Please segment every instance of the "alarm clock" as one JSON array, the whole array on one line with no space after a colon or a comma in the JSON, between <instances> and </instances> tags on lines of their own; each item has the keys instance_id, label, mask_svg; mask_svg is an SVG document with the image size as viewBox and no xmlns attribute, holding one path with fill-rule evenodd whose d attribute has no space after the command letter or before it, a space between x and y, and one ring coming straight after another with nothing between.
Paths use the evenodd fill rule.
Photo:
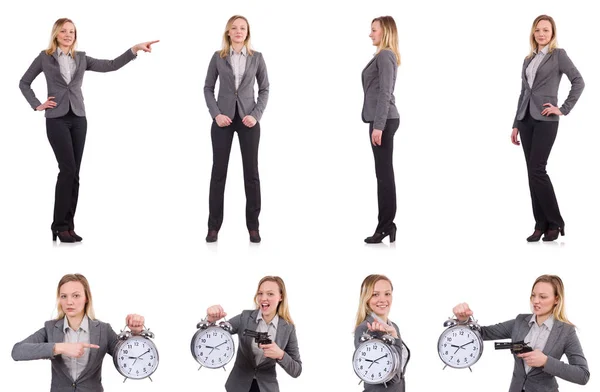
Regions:
<instances>
[{"instance_id":1,"label":"alarm clock","mask_svg":"<svg viewBox=\"0 0 600 392\"><path fill-rule=\"evenodd\" d=\"M444 323L445 330L441 334L438 341L438 353L440 358L445 364L444 369L448 366L459 369L464 368L469 368L472 372L471 366L475 364L481 357L483 349L483 341L480 331L480 327L474 319L471 317L463 322L451 318Z\"/></svg>"},{"instance_id":2,"label":"alarm clock","mask_svg":"<svg viewBox=\"0 0 600 392\"><path fill-rule=\"evenodd\" d=\"M157 369L159 362L158 352L155 343L150 339L154 338L154 334L144 327L144 330L138 335L133 335L130 330L122 330L118 337L119 340L114 348L113 357L114 364L119 373L125 377L125 381L128 379L134 379L139 380L147 377L152 381L150 377Z\"/></svg>"},{"instance_id":3,"label":"alarm clock","mask_svg":"<svg viewBox=\"0 0 600 392\"><path fill-rule=\"evenodd\" d=\"M401 367L402 355L394 345L395 339L391 335L385 334L381 338L377 338L365 332L361 337L359 346L356 349L353 356L353 367L356 374L361 380L367 384L382 384L386 385L400 371Z\"/></svg>"},{"instance_id":4,"label":"alarm clock","mask_svg":"<svg viewBox=\"0 0 600 392\"><path fill-rule=\"evenodd\" d=\"M201 365L199 369L203 367L214 369L223 367L229 363L233 357L235 352L235 345L231 333L233 329L232 325L226 321L222 321L217 324L211 323L205 319L197 324L198 329L193 336L191 342L191 352L196 361Z\"/></svg>"}]
</instances>

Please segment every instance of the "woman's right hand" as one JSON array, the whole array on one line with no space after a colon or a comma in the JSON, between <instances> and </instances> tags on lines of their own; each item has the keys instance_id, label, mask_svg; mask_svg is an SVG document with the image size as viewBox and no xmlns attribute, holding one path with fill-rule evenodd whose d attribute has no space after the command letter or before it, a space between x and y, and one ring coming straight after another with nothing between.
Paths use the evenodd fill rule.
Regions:
<instances>
[{"instance_id":1,"label":"woman's right hand","mask_svg":"<svg viewBox=\"0 0 600 392\"><path fill-rule=\"evenodd\" d=\"M85 348L91 348L98 349L101 347L95 344L83 343L56 343L54 347L54 355L63 355L68 356L74 358L78 358L84 355Z\"/></svg>"},{"instance_id":2,"label":"woman's right hand","mask_svg":"<svg viewBox=\"0 0 600 392\"><path fill-rule=\"evenodd\" d=\"M207 321L211 323L213 323L222 318L226 317L228 315L227 314L220 305L213 305L207 309Z\"/></svg>"},{"instance_id":3,"label":"woman's right hand","mask_svg":"<svg viewBox=\"0 0 600 392\"><path fill-rule=\"evenodd\" d=\"M48 97L47 101L37 107L36 108L37 111L41 111L45 110L49 108L53 108L57 106L57 103L52 100L56 97L51 96L49 97Z\"/></svg>"},{"instance_id":4,"label":"woman's right hand","mask_svg":"<svg viewBox=\"0 0 600 392\"><path fill-rule=\"evenodd\" d=\"M513 128L511 135L511 142L515 145L520 145L520 141L518 139L518 132L519 134L518 128Z\"/></svg>"},{"instance_id":5,"label":"woman's right hand","mask_svg":"<svg viewBox=\"0 0 600 392\"><path fill-rule=\"evenodd\" d=\"M221 114L220 114L215 117L215 120L218 126L221 127L229 126L232 122L232 121L228 116Z\"/></svg>"},{"instance_id":6,"label":"woman's right hand","mask_svg":"<svg viewBox=\"0 0 600 392\"><path fill-rule=\"evenodd\" d=\"M460 322L465 321L469 319L473 314L473 311L468 307L470 306L466 303L460 303L453 308L453 312L456 317L457 317Z\"/></svg>"}]
</instances>

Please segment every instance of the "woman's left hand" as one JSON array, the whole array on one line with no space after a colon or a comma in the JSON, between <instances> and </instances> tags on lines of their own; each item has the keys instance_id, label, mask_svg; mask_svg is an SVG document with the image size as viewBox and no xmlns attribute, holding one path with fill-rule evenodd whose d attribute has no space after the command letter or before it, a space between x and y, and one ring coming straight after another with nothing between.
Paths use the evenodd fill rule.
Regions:
<instances>
[{"instance_id":1,"label":"woman's left hand","mask_svg":"<svg viewBox=\"0 0 600 392\"><path fill-rule=\"evenodd\" d=\"M554 106L550 103L546 103L542 105L545 106L545 107L541 113L543 115L547 116L554 115L561 116L562 114L558 107Z\"/></svg>"},{"instance_id":2,"label":"woman's left hand","mask_svg":"<svg viewBox=\"0 0 600 392\"><path fill-rule=\"evenodd\" d=\"M246 127L251 128L255 126L257 122L257 121L253 116L249 115L246 115L242 120L243 123Z\"/></svg>"},{"instance_id":3,"label":"woman's left hand","mask_svg":"<svg viewBox=\"0 0 600 392\"><path fill-rule=\"evenodd\" d=\"M395 338L397 339L398 337L396 329L392 326L385 324L379 322L375 320L373 323L367 323L367 328L371 331L383 332L390 335Z\"/></svg>"},{"instance_id":4,"label":"woman's left hand","mask_svg":"<svg viewBox=\"0 0 600 392\"><path fill-rule=\"evenodd\" d=\"M126 320L127 325L130 329L134 335L139 335L142 331L145 323L145 319L143 316L135 314L131 314L127 315Z\"/></svg>"},{"instance_id":5,"label":"woman's left hand","mask_svg":"<svg viewBox=\"0 0 600 392\"><path fill-rule=\"evenodd\" d=\"M527 365L531 367L541 367L545 366L548 357L540 350L536 350L526 353L518 354L517 357L522 358Z\"/></svg>"},{"instance_id":6,"label":"woman's left hand","mask_svg":"<svg viewBox=\"0 0 600 392\"><path fill-rule=\"evenodd\" d=\"M272 343L270 344L261 344L260 343L259 348L263 349L264 355L265 357L274 359L279 360L283 359L284 353L284 351L278 347L276 343Z\"/></svg>"},{"instance_id":7,"label":"woman's left hand","mask_svg":"<svg viewBox=\"0 0 600 392\"><path fill-rule=\"evenodd\" d=\"M383 130L373 129L372 136L371 134L372 144L376 146L380 146L382 141L382 136Z\"/></svg>"},{"instance_id":8,"label":"woman's left hand","mask_svg":"<svg viewBox=\"0 0 600 392\"><path fill-rule=\"evenodd\" d=\"M159 40L153 40L155 41L150 41L142 43L135 45L132 47L132 51L136 54L137 54L137 52L141 50L145 52L151 52L152 49L151 46L152 45L159 42Z\"/></svg>"}]
</instances>

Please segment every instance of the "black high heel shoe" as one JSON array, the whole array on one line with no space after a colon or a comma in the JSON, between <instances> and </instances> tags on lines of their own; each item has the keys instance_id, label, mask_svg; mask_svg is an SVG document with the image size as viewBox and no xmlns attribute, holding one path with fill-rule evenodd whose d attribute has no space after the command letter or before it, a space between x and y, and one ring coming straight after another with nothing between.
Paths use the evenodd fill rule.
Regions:
<instances>
[{"instance_id":1,"label":"black high heel shoe","mask_svg":"<svg viewBox=\"0 0 600 392\"><path fill-rule=\"evenodd\" d=\"M80 242L84 239L83 238L75 233L74 230L69 230L69 235L74 238L76 242Z\"/></svg>"},{"instance_id":2,"label":"black high heel shoe","mask_svg":"<svg viewBox=\"0 0 600 392\"><path fill-rule=\"evenodd\" d=\"M216 230L209 230L206 237L206 242L209 243L213 243L217 241L218 239L218 231Z\"/></svg>"},{"instance_id":3,"label":"black high heel shoe","mask_svg":"<svg viewBox=\"0 0 600 392\"><path fill-rule=\"evenodd\" d=\"M533 234L528 237L527 238L527 242L538 242L541 238L544 233L544 231L537 229L535 229L533 233Z\"/></svg>"},{"instance_id":4,"label":"black high heel shoe","mask_svg":"<svg viewBox=\"0 0 600 392\"><path fill-rule=\"evenodd\" d=\"M548 229L545 234L542 240L546 242L555 241L559 236L559 232L561 236L564 236L564 227L560 227L556 229Z\"/></svg>"},{"instance_id":5,"label":"black high heel shoe","mask_svg":"<svg viewBox=\"0 0 600 392\"><path fill-rule=\"evenodd\" d=\"M72 243L76 242L76 239L72 237L69 233L69 231L53 231L52 233L52 237L53 241L56 241L57 236L59 238L60 242L65 243Z\"/></svg>"},{"instance_id":6,"label":"black high heel shoe","mask_svg":"<svg viewBox=\"0 0 600 392\"><path fill-rule=\"evenodd\" d=\"M392 224L392 226L389 231L385 232L376 232L371 236L364 239L364 243L370 244L381 243L383 239L389 236L389 240L391 244L392 243L395 242L396 236L397 228L395 224Z\"/></svg>"},{"instance_id":7,"label":"black high heel shoe","mask_svg":"<svg viewBox=\"0 0 600 392\"><path fill-rule=\"evenodd\" d=\"M249 230L249 238L250 242L255 243L259 243L261 242L261 238L258 230Z\"/></svg>"}]
</instances>

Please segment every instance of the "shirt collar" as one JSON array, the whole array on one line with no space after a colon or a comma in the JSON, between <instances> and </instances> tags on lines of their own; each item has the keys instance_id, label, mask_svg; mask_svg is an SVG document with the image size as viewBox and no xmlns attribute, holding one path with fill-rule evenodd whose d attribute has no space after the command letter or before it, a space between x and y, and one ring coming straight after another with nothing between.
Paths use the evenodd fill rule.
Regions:
<instances>
[{"instance_id":1,"label":"shirt collar","mask_svg":"<svg viewBox=\"0 0 600 392\"><path fill-rule=\"evenodd\" d=\"M272 325L276 330L278 324L279 318L278 314L276 314L269 324L266 325ZM261 320L266 323L263 318L262 316L262 312L260 309L259 312L257 316L256 322L259 323Z\"/></svg>"},{"instance_id":2,"label":"shirt collar","mask_svg":"<svg viewBox=\"0 0 600 392\"><path fill-rule=\"evenodd\" d=\"M84 316L80 325L79 329L83 330L85 333L89 332L89 320L87 315L84 315ZM68 329L72 329L69 325L68 320L66 315L65 314L64 322L64 326L63 327L65 333ZM76 333L77 331L74 330Z\"/></svg>"},{"instance_id":3,"label":"shirt collar","mask_svg":"<svg viewBox=\"0 0 600 392\"><path fill-rule=\"evenodd\" d=\"M240 52L241 55L246 56L247 54L247 50L245 44L242 48L242 50ZM236 54L232 46L230 49L230 56L234 56L232 55Z\"/></svg>"},{"instance_id":4,"label":"shirt collar","mask_svg":"<svg viewBox=\"0 0 600 392\"><path fill-rule=\"evenodd\" d=\"M73 57L72 56L72 52L70 51L65 55L65 53L61 50L63 49L57 48L57 53L58 57L65 56Z\"/></svg>"},{"instance_id":5,"label":"shirt collar","mask_svg":"<svg viewBox=\"0 0 600 392\"><path fill-rule=\"evenodd\" d=\"M542 323L542 327L544 324L548 330L551 330L554 323L554 319L553 315L551 315ZM536 324L536 315L534 314L529 321L530 328L535 322Z\"/></svg>"},{"instance_id":6,"label":"shirt collar","mask_svg":"<svg viewBox=\"0 0 600 392\"><path fill-rule=\"evenodd\" d=\"M549 49L549 45L547 45L543 47L541 51L536 51L534 52L536 55L540 52L544 55L546 55L548 53Z\"/></svg>"}]
</instances>

